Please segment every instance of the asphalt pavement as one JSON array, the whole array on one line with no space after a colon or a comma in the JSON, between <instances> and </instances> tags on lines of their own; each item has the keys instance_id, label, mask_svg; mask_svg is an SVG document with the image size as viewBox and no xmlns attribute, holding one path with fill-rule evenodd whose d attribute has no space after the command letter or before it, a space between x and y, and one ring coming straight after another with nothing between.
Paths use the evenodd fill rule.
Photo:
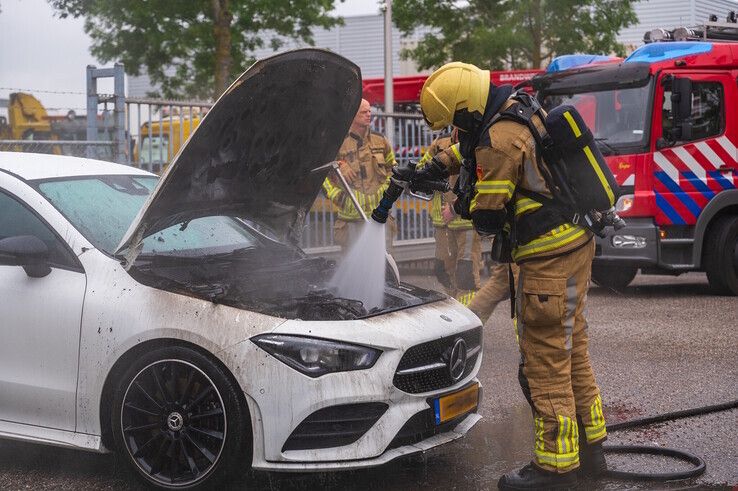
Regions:
<instances>
[{"instance_id":1,"label":"asphalt pavement","mask_svg":"<svg viewBox=\"0 0 738 491\"><path fill-rule=\"evenodd\" d=\"M711 296L704 274L692 273L678 277L638 276L632 285L621 293L594 286L590 290L587 316L590 332L590 353L603 396L606 420L611 423L738 399L738 298ZM485 390L480 412L484 417L466 437L418 456L404 457L379 468L361 471L323 474L283 474L256 472L229 484L230 489L311 490L427 489L460 490L495 489L498 477L503 473L529 462L533 437L531 412L517 384L518 353L509 313L509 302L502 303L485 326L485 352L480 378ZM738 486L738 409L653 425L645 428L611 433L608 444L638 443L684 449L705 459L708 469L700 478L670 483L655 483L607 480L580 482L580 490L658 489L730 489ZM100 455L0 440L0 489L124 490L139 489L139 484L112 455ZM688 464L662 458L615 455L608 457L609 466L621 470L661 472L688 468ZM431 277L406 276L402 279L427 287L439 287Z\"/></svg>"}]
</instances>

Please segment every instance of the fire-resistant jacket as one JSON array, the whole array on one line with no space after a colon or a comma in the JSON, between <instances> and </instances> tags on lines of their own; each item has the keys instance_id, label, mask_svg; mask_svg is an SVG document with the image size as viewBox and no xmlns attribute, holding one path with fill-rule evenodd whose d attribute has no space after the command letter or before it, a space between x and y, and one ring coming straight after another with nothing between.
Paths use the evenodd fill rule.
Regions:
<instances>
[{"instance_id":1,"label":"fire-resistant jacket","mask_svg":"<svg viewBox=\"0 0 738 491\"><path fill-rule=\"evenodd\" d=\"M479 227L476 215L482 217L488 212L502 212L514 198L514 218L507 216L507 221L514 219L516 228L525 220L543 222L542 204L515 191L523 189L551 198L551 194L537 166L535 140L527 127L514 121L503 119L493 124L486 133L481 136L475 151L477 167L477 180L470 209L475 226ZM518 241L513 250L513 258L515 262L561 254L578 248L590 240L593 234L583 227L562 221L547 231L525 242ZM437 158L448 167L452 174L458 172L460 161L452 150L448 149ZM542 135L546 133L541 119L534 115L534 123ZM503 106L502 111L515 102L509 99Z\"/></svg>"},{"instance_id":2,"label":"fire-resistant jacket","mask_svg":"<svg viewBox=\"0 0 738 491\"><path fill-rule=\"evenodd\" d=\"M368 130L364 135L358 135L352 132L346 137L339 150L336 160L345 161L355 173L356 177L351 184L352 190L365 213L369 215L379 203L383 193L388 185L392 167L396 164L394 153L388 140L380 133ZM345 193L340 183L334 177L330 176L323 182L323 189L329 199L339 208L338 217L346 221L359 221L361 217L350 198Z\"/></svg>"},{"instance_id":3,"label":"fire-resistant jacket","mask_svg":"<svg viewBox=\"0 0 738 491\"><path fill-rule=\"evenodd\" d=\"M451 229L467 230L472 228L472 222L457 216L447 224L444 220L442 214L443 205L446 203L452 204L455 198L454 192L450 191L446 193L435 192L431 204L430 216L432 222L435 227L447 227ZM460 161L461 157L458 149L458 145L452 146L451 136L448 134L440 136L434 140L418 163L418 168L422 167L436 155L450 147L451 151L456 153L455 157ZM448 181L452 188L456 179L453 175Z\"/></svg>"}]
</instances>

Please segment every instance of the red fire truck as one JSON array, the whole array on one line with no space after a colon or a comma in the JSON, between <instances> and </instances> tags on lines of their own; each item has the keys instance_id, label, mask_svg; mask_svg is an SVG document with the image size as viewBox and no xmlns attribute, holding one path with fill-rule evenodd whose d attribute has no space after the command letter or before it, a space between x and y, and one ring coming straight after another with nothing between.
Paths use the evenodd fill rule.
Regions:
<instances>
[{"instance_id":1,"label":"red fire truck","mask_svg":"<svg viewBox=\"0 0 738 491\"><path fill-rule=\"evenodd\" d=\"M399 106L414 105L418 103L421 89L428 75L418 75L416 76L407 76L395 77L393 80L393 93L394 103ZM507 84L516 85L522 82L528 81L536 75L542 73L542 70L512 70L508 71L490 71L490 80L497 85ZM369 78L363 80L363 97L369 101L371 105L384 105L384 78Z\"/></svg>"},{"instance_id":2,"label":"red fire truck","mask_svg":"<svg viewBox=\"0 0 738 491\"><path fill-rule=\"evenodd\" d=\"M627 222L627 227L597 239L597 254L593 268L593 278L600 284L620 289L630 283L637 272L675 274L691 271L705 271L712 289L719 294L738 295L738 52L738 24L710 22L697 28L651 31L644 39L648 42L621 62L595 64L535 76L531 83L546 109L566 102L577 107L590 127L622 190L616 209Z\"/></svg>"}]
</instances>

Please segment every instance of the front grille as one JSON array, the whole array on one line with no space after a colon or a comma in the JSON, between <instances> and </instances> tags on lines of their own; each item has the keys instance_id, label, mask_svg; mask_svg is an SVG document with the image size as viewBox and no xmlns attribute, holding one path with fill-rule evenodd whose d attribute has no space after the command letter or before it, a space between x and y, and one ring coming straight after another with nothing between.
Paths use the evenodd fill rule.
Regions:
<instances>
[{"instance_id":1,"label":"front grille","mask_svg":"<svg viewBox=\"0 0 738 491\"><path fill-rule=\"evenodd\" d=\"M394 385L402 391L415 394L442 389L457 383L452 379L449 367L449 359L454 345L459 337L465 341L467 349L467 357L466 366L461 377L457 381L462 380L471 373L481 352L482 342L482 328L478 327L471 330L414 346L407 350L400 361L393 380Z\"/></svg>"},{"instance_id":2,"label":"front grille","mask_svg":"<svg viewBox=\"0 0 738 491\"><path fill-rule=\"evenodd\" d=\"M415 444L420 442L435 435L453 430L459 422L465 418L467 414L462 415L452 420L446 422L440 425L435 425L434 420L434 413L432 409L427 409L416 414L407 421L387 447L387 450L407 445Z\"/></svg>"},{"instance_id":3,"label":"front grille","mask_svg":"<svg viewBox=\"0 0 738 491\"><path fill-rule=\"evenodd\" d=\"M388 409L388 405L384 403L359 403L326 407L314 412L299 424L284 444L282 451L329 448L347 445L355 442L371 428Z\"/></svg>"}]
</instances>

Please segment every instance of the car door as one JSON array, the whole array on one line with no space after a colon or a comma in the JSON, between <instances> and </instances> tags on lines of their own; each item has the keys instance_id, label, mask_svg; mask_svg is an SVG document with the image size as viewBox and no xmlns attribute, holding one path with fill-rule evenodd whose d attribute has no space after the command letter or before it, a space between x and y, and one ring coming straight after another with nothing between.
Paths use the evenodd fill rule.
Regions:
<instances>
[{"instance_id":1,"label":"car door","mask_svg":"<svg viewBox=\"0 0 738 491\"><path fill-rule=\"evenodd\" d=\"M55 233L49 225L24 202L0 188L0 239L23 235L34 235L48 246L50 273L40 278L30 277L22 267L0 264L0 420L64 430L74 430L81 314L87 278L81 265L66 243Z\"/></svg>"}]
</instances>

